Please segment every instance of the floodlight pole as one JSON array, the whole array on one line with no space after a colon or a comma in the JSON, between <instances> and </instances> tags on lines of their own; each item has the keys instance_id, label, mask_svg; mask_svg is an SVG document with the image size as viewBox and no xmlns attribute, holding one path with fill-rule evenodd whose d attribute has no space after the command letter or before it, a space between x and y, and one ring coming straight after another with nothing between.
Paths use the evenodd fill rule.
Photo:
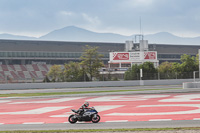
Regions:
<instances>
[{"instance_id":1,"label":"floodlight pole","mask_svg":"<svg viewBox=\"0 0 200 133\"><path fill-rule=\"evenodd\" d=\"M140 70L140 80L142 80L143 74L143 70L141 68Z\"/></svg>"},{"instance_id":2,"label":"floodlight pole","mask_svg":"<svg viewBox=\"0 0 200 133\"><path fill-rule=\"evenodd\" d=\"M198 50L199 60L199 80L200 78L200 49Z\"/></svg>"},{"instance_id":3,"label":"floodlight pole","mask_svg":"<svg viewBox=\"0 0 200 133\"><path fill-rule=\"evenodd\" d=\"M195 83L195 73L199 71L193 71L193 77Z\"/></svg>"},{"instance_id":4,"label":"floodlight pole","mask_svg":"<svg viewBox=\"0 0 200 133\"><path fill-rule=\"evenodd\" d=\"M142 79L143 75L143 71L144 70L140 69L140 86L144 85L144 81Z\"/></svg>"}]
</instances>

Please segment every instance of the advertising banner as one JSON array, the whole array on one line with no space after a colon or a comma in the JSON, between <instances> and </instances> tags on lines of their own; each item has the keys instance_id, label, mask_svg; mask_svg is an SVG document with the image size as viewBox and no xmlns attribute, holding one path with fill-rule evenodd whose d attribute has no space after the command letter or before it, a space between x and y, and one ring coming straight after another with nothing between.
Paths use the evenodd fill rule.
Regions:
<instances>
[{"instance_id":1,"label":"advertising banner","mask_svg":"<svg viewBox=\"0 0 200 133\"><path fill-rule=\"evenodd\" d=\"M125 52L127 53L113 53L113 60L129 60L129 52Z\"/></svg>"},{"instance_id":2,"label":"advertising banner","mask_svg":"<svg viewBox=\"0 0 200 133\"><path fill-rule=\"evenodd\" d=\"M137 52L138 51L134 52L111 52L110 55L110 61L114 61L115 62L119 61L123 62L127 61L126 62L128 61L129 62L139 61L150 60L157 60L157 52L155 51L138 52Z\"/></svg>"},{"instance_id":3,"label":"advertising banner","mask_svg":"<svg viewBox=\"0 0 200 133\"><path fill-rule=\"evenodd\" d=\"M144 52L144 60L156 60L157 59L157 55L156 52Z\"/></svg>"}]
</instances>

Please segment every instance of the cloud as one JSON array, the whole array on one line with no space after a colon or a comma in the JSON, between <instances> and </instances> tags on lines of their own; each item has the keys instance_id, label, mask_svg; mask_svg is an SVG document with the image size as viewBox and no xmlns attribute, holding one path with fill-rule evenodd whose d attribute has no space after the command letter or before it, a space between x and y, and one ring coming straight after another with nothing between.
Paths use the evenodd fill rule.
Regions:
<instances>
[{"instance_id":1,"label":"cloud","mask_svg":"<svg viewBox=\"0 0 200 133\"><path fill-rule=\"evenodd\" d=\"M88 25L96 26L95 27L101 24L101 22L97 16L94 16L94 17L87 15L89 14L83 13L82 14L83 19L87 22Z\"/></svg>"},{"instance_id":2,"label":"cloud","mask_svg":"<svg viewBox=\"0 0 200 133\"><path fill-rule=\"evenodd\" d=\"M60 11L60 14L66 16L71 16L75 13L68 11Z\"/></svg>"},{"instance_id":3,"label":"cloud","mask_svg":"<svg viewBox=\"0 0 200 133\"><path fill-rule=\"evenodd\" d=\"M94 31L107 32L113 32L123 34L130 34L139 33L140 25L140 16L142 19L142 28L144 33L153 33L163 31L170 32L177 35L182 34L190 36L195 36L200 35L200 25L199 27L200 19L199 15L200 9L200 0L131 0L0 0L0 33L6 32L7 33L16 33L24 34L22 33L37 35L41 35L56 29L61 28L72 25L78 26L82 28L86 28Z\"/></svg>"}]
</instances>

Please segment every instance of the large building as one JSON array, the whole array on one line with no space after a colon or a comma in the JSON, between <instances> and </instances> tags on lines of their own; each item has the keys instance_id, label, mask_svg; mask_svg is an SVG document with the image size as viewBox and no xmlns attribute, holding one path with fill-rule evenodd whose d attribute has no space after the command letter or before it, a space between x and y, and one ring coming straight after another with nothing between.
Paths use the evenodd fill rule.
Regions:
<instances>
[{"instance_id":1,"label":"large building","mask_svg":"<svg viewBox=\"0 0 200 133\"><path fill-rule=\"evenodd\" d=\"M125 43L118 43L84 42L70 42L48 41L39 41L19 40L0 40L0 64L6 65L10 65L19 64L19 65L32 64L42 63L47 64L62 64L66 63L70 61L80 61L80 58L79 58L82 54L86 45L99 47L99 52L104 55L104 56L103 60L105 64L107 64L109 60L109 52L123 52L125 49ZM188 54L194 56L198 53L198 49L200 49L200 45L184 45L162 44L149 44L149 51L157 51L159 63L161 63L165 61L174 62L180 62L180 57L184 54ZM138 46L137 42L133 47L133 50L137 50Z\"/></svg>"},{"instance_id":2,"label":"large building","mask_svg":"<svg viewBox=\"0 0 200 133\"><path fill-rule=\"evenodd\" d=\"M117 52L110 52L109 62L109 68L113 68L115 67L120 69L125 68L130 68L132 65L137 64L139 65L144 63L145 62L152 62L156 68L159 66L159 61L157 59L157 51L149 51L148 40L140 40L140 42L135 45L134 45L133 41L126 41L125 47L125 51Z\"/></svg>"},{"instance_id":3,"label":"large building","mask_svg":"<svg viewBox=\"0 0 200 133\"><path fill-rule=\"evenodd\" d=\"M21 65L37 63L52 64L62 64L67 63L70 61L80 61L80 58L79 58L82 54L86 45L94 46L98 46L99 48L99 52L104 55L104 63L107 63L109 56L108 57L110 51L123 51L124 49L124 44L114 43L105 43L77 42L68 42L48 41L35 41L15 40L0 40L0 64L9 65L17 64Z\"/></svg>"},{"instance_id":4,"label":"large building","mask_svg":"<svg viewBox=\"0 0 200 133\"><path fill-rule=\"evenodd\" d=\"M71 61L80 61L80 57L84 51L86 45L99 47L98 52L104 55L103 60L105 65L108 66L109 56L109 52L122 52L126 50L125 42L123 43L115 43L93 42L72 42L50 41L41 41L19 40L0 40L0 80L6 80L8 76L12 79L39 79L37 78L43 79L46 74L51 66L51 65L56 64L62 64L67 63ZM159 44L148 44L148 51L157 51L157 60L161 63L165 61L174 62L180 62L180 57L184 54L188 54L194 56L198 53L198 49L200 49L200 45L193 45L191 44L187 45ZM134 43L131 49L133 51L137 51L139 48L139 43Z\"/></svg>"}]
</instances>

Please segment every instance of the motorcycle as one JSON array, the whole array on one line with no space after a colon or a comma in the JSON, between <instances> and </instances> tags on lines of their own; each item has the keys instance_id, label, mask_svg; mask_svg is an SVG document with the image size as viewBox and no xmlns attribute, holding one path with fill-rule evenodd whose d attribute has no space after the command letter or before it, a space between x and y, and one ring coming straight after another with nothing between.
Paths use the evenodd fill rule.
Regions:
<instances>
[{"instance_id":1,"label":"motorcycle","mask_svg":"<svg viewBox=\"0 0 200 133\"><path fill-rule=\"evenodd\" d=\"M92 121L94 123L98 123L100 120L100 116L98 114L97 110L93 107L87 109L86 110L85 108L83 114L80 114L80 110L71 109L75 114L70 115L68 119L68 121L72 124L76 123L77 121L82 122L80 121L85 121L87 122Z\"/></svg>"}]
</instances>

